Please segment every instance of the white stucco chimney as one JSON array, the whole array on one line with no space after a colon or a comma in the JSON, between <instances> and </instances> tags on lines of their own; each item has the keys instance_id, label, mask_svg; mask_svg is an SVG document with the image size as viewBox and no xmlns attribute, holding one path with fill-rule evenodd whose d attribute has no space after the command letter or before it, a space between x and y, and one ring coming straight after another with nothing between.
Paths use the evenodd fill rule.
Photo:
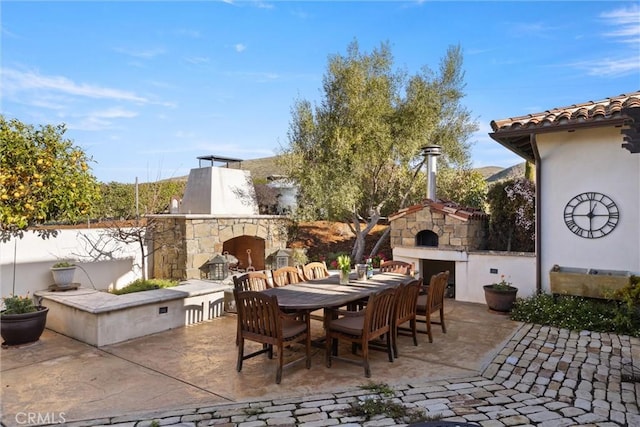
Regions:
<instances>
[{"instance_id":1,"label":"white stucco chimney","mask_svg":"<svg viewBox=\"0 0 640 427\"><path fill-rule=\"evenodd\" d=\"M426 157L427 173L427 198L431 200L436 201L437 200L436 193L436 184L437 162L437 157L441 155L441 147L437 145L429 145L422 148L422 154Z\"/></svg>"}]
</instances>

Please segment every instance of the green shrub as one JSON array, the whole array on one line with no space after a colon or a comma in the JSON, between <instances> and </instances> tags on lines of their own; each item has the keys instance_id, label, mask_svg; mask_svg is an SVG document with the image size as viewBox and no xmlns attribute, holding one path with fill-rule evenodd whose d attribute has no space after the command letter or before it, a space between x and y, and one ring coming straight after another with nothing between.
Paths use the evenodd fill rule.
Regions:
<instances>
[{"instance_id":1,"label":"green shrub","mask_svg":"<svg viewBox=\"0 0 640 427\"><path fill-rule=\"evenodd\" d=\"M617 301L593 299L574 296L554 296L544 293L525 298L518 298L511 313L511 318L514 320L551 326L572 330L587 330L597 332L608 332L636 336L640 336L640 320L636 314L629 314L625 305Z\"/></svg>"},{"instance_id":2,"label":"green shrub","mask_svg":"<svg viewBox=\"0 0 640 427\"><path fill-rule=\"evenodd\" d=\"M2 314L20 314L29 313L37 311L37 309L34 303L32 298L27 294L26 296L12 295L8 297L3 298L4 305L5 309L3 310Z\"/></svg>"},{"instance_id":3,"label":"green shrub","mask_svg":"<svg viewBox=\"0 0 640 427\"><path fill-rule=\"evenodd\" d=\"M163 288L167 288L176 286L179 283L176 281L157 279L149 279L145 280L139 279L122 288L110 292L114 294L119 295Z\"/></svg>"}]
</instances>

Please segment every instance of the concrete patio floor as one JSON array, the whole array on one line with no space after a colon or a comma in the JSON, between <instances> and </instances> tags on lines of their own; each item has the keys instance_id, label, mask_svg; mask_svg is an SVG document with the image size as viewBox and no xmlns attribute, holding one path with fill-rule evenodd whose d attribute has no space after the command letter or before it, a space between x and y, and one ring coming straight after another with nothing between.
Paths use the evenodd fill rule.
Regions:
<instances>
[{"instance_id":1,"label":"concrete patio floor","mask_svg":"<svg viewBox=\"0 0 640 427\"><path fill-rule=\"evenodd\" d=\"M443 334L438 324L434 328L434 343L429 343L426 334L419 334L419 345L415 348L410 337L399 337L399 357L390 364L384 352L374 351L371 358L372 377L367 380L361 367L337 361L329 369L325 366L323 349L313 348L312 368L308 371L302 363L284 371L281 385L275 384L276 361L261 356L245 361L242 372L236 372L235 315L229 315L196 325L177 329L113 345L96 348L48 330L37 343L15 348L2 348L1 356L2 423L7 426L21 425L28 414L69 422L121 415L263 399L291 397L353 389L371 382L393 385L409 381L413 382L466 377L479 374L522 324L510 320L505 316L489 313L485 305L445 300L447 333ZM322 336L321 323L313 320L314 336ZM286 357L301 349L294 347L285 351ZM257 344L247 343L249 350ZM340 354L350 353L345 349Z\"/></svg>"}]
</instances>

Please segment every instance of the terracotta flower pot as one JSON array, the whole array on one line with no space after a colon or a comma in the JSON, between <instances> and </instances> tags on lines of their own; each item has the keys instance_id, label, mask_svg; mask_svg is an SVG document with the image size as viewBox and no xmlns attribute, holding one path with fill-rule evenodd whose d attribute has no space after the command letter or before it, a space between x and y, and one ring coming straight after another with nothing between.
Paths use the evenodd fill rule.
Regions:
<instances>
[{"instance_id":1,"label":"terracotta flower pot","mask_svg":"<svg viewBox=\"0 0 640 427\"><path fill-rule=\"evenodd\" d=\"M497 288L493 285L484 285L485 300L490 311L504 314L508 314L511 310L516 299L518 288L509 285L507 288Z\"/></svg>"}]
</instances>

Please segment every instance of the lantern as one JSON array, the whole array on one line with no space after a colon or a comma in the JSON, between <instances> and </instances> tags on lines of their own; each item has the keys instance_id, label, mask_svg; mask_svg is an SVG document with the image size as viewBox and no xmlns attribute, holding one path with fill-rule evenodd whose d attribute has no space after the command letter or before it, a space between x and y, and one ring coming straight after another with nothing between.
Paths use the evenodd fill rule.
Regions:
<instances>
[{"instance_id":1,"label":"lantern","mask_svg":"<svg viewBox=\"0 0 640 427\"><path fill-rule=\"evenodd\" d=\"M280 249L276 254L275 258L276 262L276 268L279 268L284 267L289 265L290 256L289 252L283 249Z\"/></svg>"},{"instance_id":2,"label":"lantern","mask_svg":"<svg viewBox=\"0 0 640 427\"><path fill-rule=\"evenodd\" d=\"M218 254L208 262L209 270L208 279L215 280L223 280L227 277L228 273L228 263L227 258L219 254Z\"/></svg>"}]
</instances>

